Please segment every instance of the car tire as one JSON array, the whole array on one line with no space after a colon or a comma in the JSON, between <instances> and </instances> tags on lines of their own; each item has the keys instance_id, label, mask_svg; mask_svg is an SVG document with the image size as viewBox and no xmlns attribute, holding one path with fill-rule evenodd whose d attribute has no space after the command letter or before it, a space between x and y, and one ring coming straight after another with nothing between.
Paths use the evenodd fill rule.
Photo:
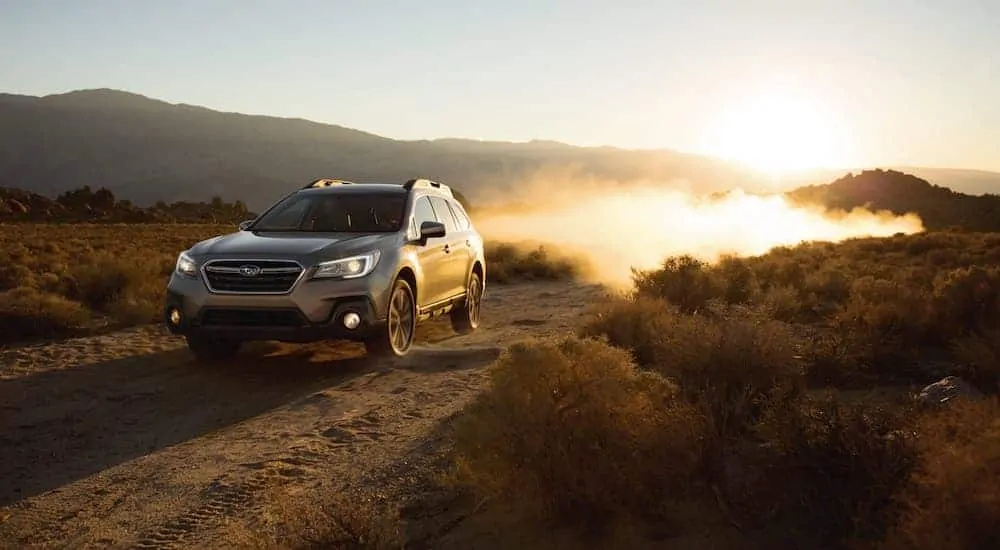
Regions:
<instances>
[{"instance_id":1,"label":"car tire","mask_svg":"<svg viewBox=\"0 0 1000 550\"><path fill-rule=\"evenodd\" d=\"M470 276L467 290L466 299L452 310L450 316L453 329L460 334L466 334L475 331L480 325L480 315L484 286L481 278L478 273L474 272Z\"/></svg>"},{"instance_id":2,"label":"car tire","mask_svg":"<svg viewBox=\"0 0 1000 550\"><path fill-rule=\"evenodd\" d=\"M386 322L374 335L364 341L367 353L376 356L402 357L408 354L414 340L417 326L417 317L416 304L411 286L405 279L398 279L394 282L389 301Z\"/></svg>"},{"instance_id":3,"label":"car tire","mask_svg":"<svg viewBox=\"0 0 1000 550\"><path fill-rule=\"evenodd\" d=\"M202 362L216 362L230 359L237 354L242 345L242 341L231 339L225 339L211 338L203 336L187 336L186 339L188 347L198 360Z\"/></svg>"}]
</instances>

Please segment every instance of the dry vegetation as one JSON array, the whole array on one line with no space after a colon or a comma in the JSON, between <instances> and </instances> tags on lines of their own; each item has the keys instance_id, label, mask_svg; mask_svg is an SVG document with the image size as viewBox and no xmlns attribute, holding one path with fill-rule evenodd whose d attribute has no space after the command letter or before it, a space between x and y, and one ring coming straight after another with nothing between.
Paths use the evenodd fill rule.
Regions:
<instances>
[{"instance_id":1,"label":"dry vegetation","mask_svg":"<svg viewBox=\"0 0 1000 550\"><path fill-rule=\"evenodd\" d=\"M477 497L521 510L554 526L574 527L590 538L623 522L645 524L674 535L713 531L719 525L739 527L749 546L932 548L995 548L1000 540L1000 406L997 401L1000 348L1000 234L935 233L782 248L756 258L728 258L711 266L689 257L669 258L659 270L634 273L635 291L600 306L577 334L562 341L514 345L492 368L493 384L457 421L454 481ZM968 379L986 396L933 407L919 405L910 392L951 373Z\"/></svg>"},{"instance_id":2,"label":"dry vegetation","mask_svg":"<svg viewBox=\"0 0 1000 550\"><path fill-rule=\"evenodd\" d=\"M203 239L237 230L234 225L196 224L0 224L0 345L43 338L54 338L159 321L164 289L179 252ZM490 244L487 249L489 283L504 283L516 280L561 279L578 274L577 263L555 256L541 247L528 248L503 244Z\"/></svg>"},{"instance_id":3,"label":"dry vegetation","mask_svg":"<svg viewBox=\"0 0 1000 550\"><path fill-rule=\"evenodd\" d=\"M597 308L576 335L561 340L523 343L510 347L492 368L493 385L456 420L452 480L477 501L511 509L552 526L571 527L591 542L624 524L649 525L667 536L736 528L746 536L746 547L996 548L1000 531L1000 234L937 233L781 247L757 258L726 258L712 265L687 257L668 258L660 269L634 273L635 290ZM232 229L228 226L0 225L0 332L6 340L56 336L92 328L95 321L123 325L157 319L162 289L178 251L203 238ZM246 544L265 548L280 539L283 547L395 547L400 526L377 514L346 514L340 506L327 511L296 507L291 517L279 513ZM581 266L543 250L500 245L489 248L492 281L578 276ZM950 374L969 380L986 397L954 401L943 407L919 406L911 392ZM300 530L289 517L301 518L316 512Z\"/></svg>"}]
</instances>

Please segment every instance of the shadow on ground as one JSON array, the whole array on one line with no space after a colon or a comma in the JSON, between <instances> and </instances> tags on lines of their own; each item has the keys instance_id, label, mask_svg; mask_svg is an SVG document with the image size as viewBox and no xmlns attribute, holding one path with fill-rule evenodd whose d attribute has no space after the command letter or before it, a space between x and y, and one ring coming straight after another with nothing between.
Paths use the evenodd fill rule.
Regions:
<instances>
[{"instance_id":1,"label":"shadow on ground","mask_svg":"<svg viewBox=\"0 0 1000 550\"><path fill-rule=\"evenodd\" d=\"M376 365L356 343L297 346L256 345L233 360L215 365L196 364L187 349L125 357L78 367L52 369L0 382L3 405L0 415L0 507L45 492L135 458L239 422L321 389L369 372Z\"/></svg>"}]
</instances>

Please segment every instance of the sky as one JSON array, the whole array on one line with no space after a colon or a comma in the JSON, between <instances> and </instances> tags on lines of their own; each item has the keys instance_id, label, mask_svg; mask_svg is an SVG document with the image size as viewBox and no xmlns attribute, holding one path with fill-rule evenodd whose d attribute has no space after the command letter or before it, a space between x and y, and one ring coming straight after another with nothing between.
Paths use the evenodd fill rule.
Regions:
<instances>
[{"instance_id":1,"label":"sky","mask_svg":"<svg viewBox=\"0 0 1000 550\"><path fill-rule=\"evenodd\" d=\"M466 138L521 141L547 138L573 144L666 149L723 156L774 168L909 165L1000 170L1000 0L885 1L641 0L386 0L378 1L230 0L153 2L121 0L0 0L0 92L42 95L92 88L116 88L172 102L202 105L216 110L303 118L355 128L398 139Z\"/></svg>"}]
</instances>

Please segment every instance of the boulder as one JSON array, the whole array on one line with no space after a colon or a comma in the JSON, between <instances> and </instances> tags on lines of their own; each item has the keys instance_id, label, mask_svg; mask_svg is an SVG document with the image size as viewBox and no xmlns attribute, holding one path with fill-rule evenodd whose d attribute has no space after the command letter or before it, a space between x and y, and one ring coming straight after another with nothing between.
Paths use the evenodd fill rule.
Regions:
<instances>
[{"instance_id":1,"label":"boulder","mask_svg":"<svg viewBox=\"0 0 1000 550\"><path fill-rule=\"evenodd\" d=\"M927 386L918 394L917 399L922 405L935 406L941 406L957 398L966 398L976 400L983 399L983 394L965 380L956 376L949 376Z\"/></svg>"}]
</instances>

